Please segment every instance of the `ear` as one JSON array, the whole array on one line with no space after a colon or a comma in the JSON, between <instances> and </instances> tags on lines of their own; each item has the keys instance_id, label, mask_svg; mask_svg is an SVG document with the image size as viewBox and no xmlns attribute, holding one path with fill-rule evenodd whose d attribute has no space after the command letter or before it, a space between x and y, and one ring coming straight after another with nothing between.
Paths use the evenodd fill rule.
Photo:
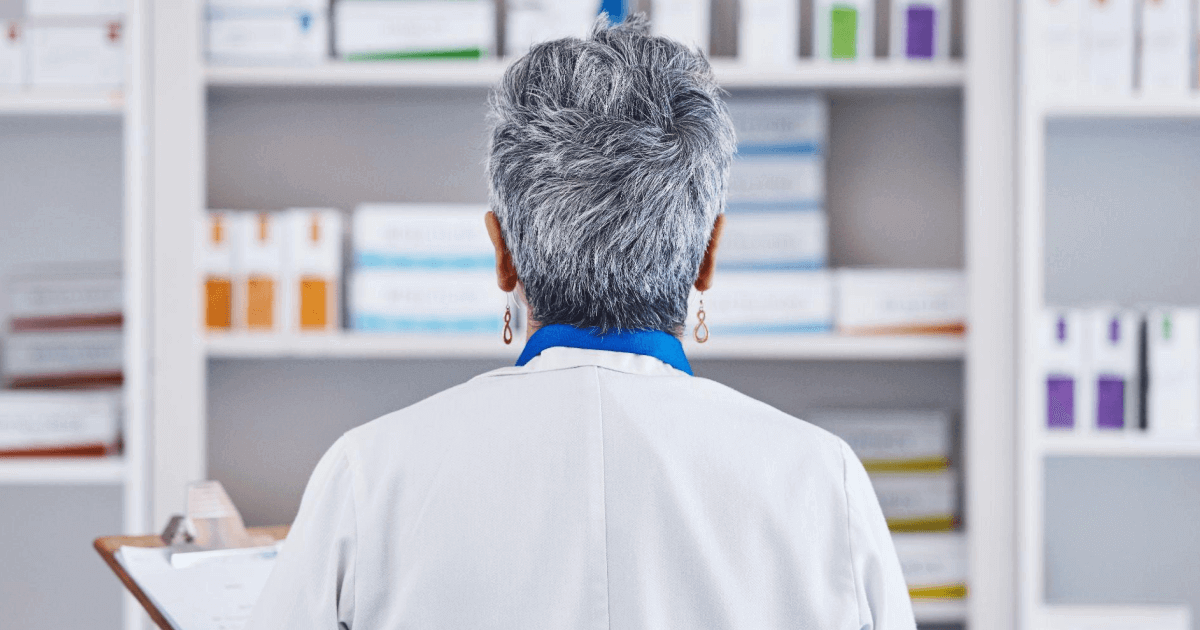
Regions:
<instances>
[{"instance_id":1,"label":"ear","mask_svg":"<svg viewBox=\"0 0 1200 630\"><path fill-rule=\"evenodd\" d=\"M713 274L715 269L715 259L718 248L720 237L723 230L725 215L720 213L716 218L707 248L704 256L701 262L698 275L694 285L697 290L702 291L706 291L711 287Z\"/></svg>"},{"instance_id":2,"label":"ear","mask_svg":"<svg viewBox=\"0 0 1200 630\"><path fill-rule=\"evenodd\" d=\"M498 286L505 292L510 292L514 290L518 281L517 272L510 252L503 238L499 220L493 212L488 211L485 216L485 222L488 233L495 249L496 269Z\"/></svg>"}]
</instances>

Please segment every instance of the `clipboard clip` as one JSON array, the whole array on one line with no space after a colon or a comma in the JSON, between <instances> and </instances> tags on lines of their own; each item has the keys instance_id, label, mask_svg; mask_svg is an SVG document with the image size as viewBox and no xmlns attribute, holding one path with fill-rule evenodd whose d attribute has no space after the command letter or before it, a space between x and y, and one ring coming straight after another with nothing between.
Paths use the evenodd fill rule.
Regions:
<instances>
[{"instance_id":1,"label":"clipboard clip","mask_svg":"<svg viewBox=\"0 0 1200 630\"><path fill-rule=\"evenodd\" d=\"M278 544L269 536L251 534L247 531L242 516L219 481L211 480L189 484L187 491L186 515L173 515L160 537L168 549L170 563L178 569L209 560L233 556L276 553Z\"/></svg>"}]
</instances>

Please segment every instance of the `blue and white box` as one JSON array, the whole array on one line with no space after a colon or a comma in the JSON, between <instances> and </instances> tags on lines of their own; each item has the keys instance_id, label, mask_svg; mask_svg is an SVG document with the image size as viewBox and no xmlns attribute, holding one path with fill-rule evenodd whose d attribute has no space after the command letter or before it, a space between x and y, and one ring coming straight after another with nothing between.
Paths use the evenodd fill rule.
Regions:
<instances>
[{"instance_id":1,"label":"blue and white box","mask_svg":"<svg viewBox=\"0 0 1200 630\"><path fill-rule=\"evenodd\" d=\"M314 2L280 3L249 0L209 2L206 39L208 61L220 65L311 65L327 61L331 55L328 7Z\"/></svg>"},{"instance_id":2,"label":"blue and white box","mask_svg":"<svg viewBox=\"0 0 1200 630\"><path fill-rule=\"evenodd\" d=\"M701 296L693 290L690 299L688 330L692 330L698 322L696 316L700 298L704 301L707 323L713 335L819 333L827 333L832 329L834 308L832 275L827 271L787 271L761 272L732 271L719 273L715 278L713 289Z\"/></svg>"},{"instance_id":3,"label":"blue and white box","mask_svg":"<svg viewBox=\"0 0 1200 630\"><path fill-rule=\"evenodd\" d=\"M488 206L481 204L362 204L355 210L352 230L354 266L358 268L397 268L419 270L492 270L495 263L494 250L487 232L484 219Z\"/></svg>"}]
</instances>

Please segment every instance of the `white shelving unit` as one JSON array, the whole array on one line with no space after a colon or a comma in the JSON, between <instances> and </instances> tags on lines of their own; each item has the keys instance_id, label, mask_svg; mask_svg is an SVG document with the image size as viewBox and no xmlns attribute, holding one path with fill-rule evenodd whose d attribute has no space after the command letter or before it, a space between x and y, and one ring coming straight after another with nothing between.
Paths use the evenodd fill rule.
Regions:
<instances>
[{"instance_id":1,"label":"white shelving unit","mask_svg":"<svg viewBox=\"0 0 1200 630\"><path fill-rule=\"evenodd\" d=\"M35 115L74 116L85 115L120 116L124 114L125 108L124 94L120 91L34 91L6 93L0 92L0 115Z\"/></svg>"},{"instance_id":2,"label":"white shelving unit","mask_svg":"<svg viewBox=\"0 0 1200 630\"><path fill-rule=\"evenodd\" d=\"M716 336L704 346L686 342L688 355L697 359L793 361L815 364L844 361L886 362L900 370L919 362L961 362L963 367L963 439L967 528L972 568L969 601L918 601L914 607L921 623L968 624L972 630L1013 628L1015 591L1013 522L1013 269L1012 163L1014 8L1005 3L969 1L966 16L967 59L941 64L894 63L882 60L857 65L803 61L787 67L750 68L720 58L712 65L723 88L751 92L818 90L867 103L873 112L906 98L950 99L961 107L963 144L953 159L961 159L963 261L971 288L969 336L849 337L830 335L723 338ZM238 115L261 120L244 108L289 106L281 88L355 107L385 107L396 99L393 88L406 90L400 98L429 103L450 93L458 109L498 80L508 61L329 63L313 67L205 67L201 55L202 19L195 2L156 3L154 17L152 117L150 143L156 166L146 189L155 214L143 241L149 244L148 267L155 270L146 298L153 317L151 372L155 375L151 394L153 483L151 526L159 526L180 507L184 483L210 473L209 374L222 369L256 369L263 361L288 360L290 366L311 359L384 359L511 360L521 349L490 338L341 333L325 336L206 336L199 328L198 268L184 252L194 251L196 222L214 191L209 182L222 165L206 160L207 146L224 121L214 119L213 105L234 107ZM300 135L315 131L289 110ZM275 185L306 189L307 182ZM244 127L229 132L257 132L259 127Z\"/></svg>"},{"instance_id":3,"label":"white shelving unit","mask_svg":"<svg viewBox=\"0 0 1200 630\"><path fill-rule=\"evenodd\" d=\"M113 485L126 483L128 469L123 457L90 458L65 458L0 459L0 485L90 485L94 484Z\"/></svg>"}]
</instances>

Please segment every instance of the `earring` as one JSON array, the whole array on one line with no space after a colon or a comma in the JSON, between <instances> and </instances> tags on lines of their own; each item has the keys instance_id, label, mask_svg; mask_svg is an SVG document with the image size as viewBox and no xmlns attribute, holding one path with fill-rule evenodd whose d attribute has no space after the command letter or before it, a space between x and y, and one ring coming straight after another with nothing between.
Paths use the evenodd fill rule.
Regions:
<instances>
[{"instance_id":1,"label":"earring","mask_svg":"<svg viewBox=\"0 0 1200 630\"><path fill-rule=\"evenodd\" d=\"M503 320L504 322L504 327L502 335L502 339L506 345L511 345L513 338L513 332L511 326L512 315L510 306L506 304L506 308Z\"/></svg>"},{"instance_id":2,"label":"earring","mask_svg":"<svg viewBox=\"0 0 1200 630\"><path fill-rule=\"evenodd\" d=\"M703 292L701 292L697 314L697 318L698 322L694 330L694 337L697 342L703 344L709 339L709 330L706 321L706 314L704 309L703 296Z\"/></svg>"}]
</instances>

